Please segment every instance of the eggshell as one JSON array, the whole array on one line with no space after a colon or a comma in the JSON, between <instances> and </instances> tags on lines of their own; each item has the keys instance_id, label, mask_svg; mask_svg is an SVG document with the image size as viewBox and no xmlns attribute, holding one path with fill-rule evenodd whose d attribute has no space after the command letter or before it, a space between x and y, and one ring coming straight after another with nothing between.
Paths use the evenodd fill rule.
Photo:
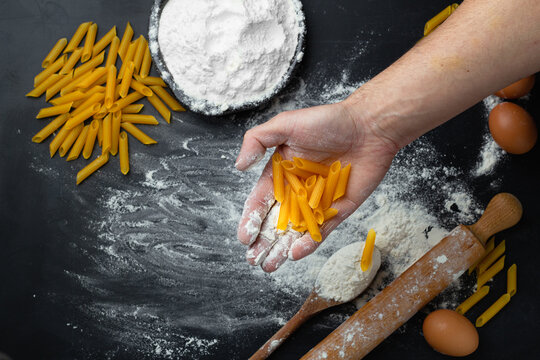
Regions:
<instances>
[{"instance_id":1,"label":"eggshell","mask_svg":"<svg viewBox=\"0 0 540 360\"><path fill-rule=\"evenodd\" d=\"M443 309L432 312L428 315L424 321L423 326L424 337L430 346L437 351L443 354L457 357L466 356L472 353L477 349L479 342L479 336L477 331L473 324L465 317L452 310Z\"/></svg>"},{"instance_id":2,"label":"eggshell","mask_svg":"<svg viewBox=\"0 0 540 360\"><path fill-rule=\"evenodd\" d=\"M498 145L506 151L513 154L523 154L531 150L535 145L538 135L535 123L531 115L523 108L513 103L505 102L496 106L491 112L489 116L489 128L493 138Z\"/></svg>"},{"instance_id":3,"label":"eggshell","mask_svg":"<svg viewBox=\"0 0 540 360\"><path fill-rule=\"evenodd\" d=\"M535 82L535 74L530 76L522 79L514 83L495 93L496 96L506 99L516 99L521 97L529 93L533 87Z\"/></svg>"}]
</instances>

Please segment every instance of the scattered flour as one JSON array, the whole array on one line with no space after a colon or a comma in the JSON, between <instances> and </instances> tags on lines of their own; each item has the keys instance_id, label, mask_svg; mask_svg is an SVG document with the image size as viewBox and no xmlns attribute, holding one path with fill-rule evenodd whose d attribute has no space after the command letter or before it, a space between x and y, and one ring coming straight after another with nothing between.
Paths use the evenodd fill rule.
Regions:
<instances>
[{"instance_id":1,"label":"scattered flour","mask_svg":"<svg viewBox=\"0 0 540 360\"><path fill-rule=\"evenodd\" d=\"M478 176L488 175L492 173L495 169L498 164L503 158L506 152L499 147L493 139L490 133L487 133L484 137L482 147L480 151L480 155L479 160L476 167L473 171L473 175Z\"/></svg>"}]
</instances>

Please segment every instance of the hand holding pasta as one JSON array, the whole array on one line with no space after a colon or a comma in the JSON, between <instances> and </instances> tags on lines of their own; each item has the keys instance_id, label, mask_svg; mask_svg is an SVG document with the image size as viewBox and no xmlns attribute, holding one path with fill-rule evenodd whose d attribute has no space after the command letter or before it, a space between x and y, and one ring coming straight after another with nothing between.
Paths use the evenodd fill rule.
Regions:
<instances>
[{"instance_id":1,"label":"hand holding pasta","mask_svg":"<svg viewBox=\"0 0 540 360\"><path fill-rule=\"evenodd\" d=\"M287 259L298 260L314 252L320 243L336 227L357 209L372 192L385 175L397 150L394 144L375 132L367 121L352 117L344 102L282 113L269 121L246 132L236 166L240 170L246 170L263 157L267 148L276 147L276 153L266 166L258 182L246 201L238 232L240 242L249 246L247 261L254 265L261 265L264 271L273 272ZM274 177L283 177L289 186L277 190L277 198L283 199L290 207L289 219L294 223L291 203L298 202L300 209L312 209L316 219L315 208L327 213L323 217L335 215L320 225L320 235L310 229L304 234L296 231L295 236L281 236L277 242L270 242L259 234L268 213L274 204ZM338 183L340 171L350 172L346 190ZM282 171L273 169L272 162L276 163L281 157ZM302 173L307 166L311 170L307 173ZM331 186L333 191L324 191Z\"/></svg>"}]
</instances>

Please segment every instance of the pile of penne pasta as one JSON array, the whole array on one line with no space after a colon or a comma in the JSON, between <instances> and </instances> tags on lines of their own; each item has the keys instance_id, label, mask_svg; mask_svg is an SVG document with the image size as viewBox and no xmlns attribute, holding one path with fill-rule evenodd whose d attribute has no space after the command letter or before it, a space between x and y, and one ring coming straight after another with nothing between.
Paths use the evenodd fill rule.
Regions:
<instances>
[{"instance_id":1,"label":"pile of penne pasta","mask_svg":"<svg viewBox=\"0 0 540 360\"><path fill-rule=\"evenodd\" d=\"M51 158L58 152L62 157L68 154L67 161L76 160L82 152L84 159L90 159L94 150L96 139L101 149L101 154L77 174L77 185L109 161L109 156L119 154L121 171L124 175L129 172L128 133L145 145L158 143L135 125L157 125L158 122L154 116L139 114L145 105L135 103L145 97L169 124L172 111L186 111L179 102L165 89L166 85L161 78L149 76L152 60L147 40L142 36L133 41L134 31L128 22L121 41L117 35L116 25L96 43L97 23L87 22L80 25L69 42L66 38L60 39L42 62L43 71L34 78L34 89L25 96L40 97L45 94L46 99L52 106L41 109L37 115L37 119L56 117L32 138L33 142L40 143L59 129L49 146ZM118 56L121 60L121 68L116 67ZM84 39L84 46L79 46Z\"/></svg>"},{"instance_id":2,"label":"pile of penne pasta","mask_svg":"<svg viewBox=\"0 0 540 360\"><path fill-rule=\"evenodd\" d=\"M308 231L314 241L318 242L322 241L319 226L336 215L338 210L330 207L332 202L345 195L351 168L350 164L343 168L339 160L329 166L296 157L292 160L283 160L281 155L276 152L272 157L272 163L274 194L275 199L281 204L276 228L283 231L287 230L290 221L292 229L301 232Z\"/></svg>"},{"instance_id":3,"label":"pile of penne pasta","mask_svg":"<svg viewBox=\"0 0 540 360\"><path fill-rule=\"evenodd\" d=\"M487 242L484 256L475 264L469 268L469 275L476 271L477 277L477 291L456 308L456 312L463 315L489 293L489 286L484 285L497 274L504 269L505 254L505 241L500 242L495 248L495 238L493 237ZM503 308L517 292L517 265L514 264L507 269L507 292L503 295L483 313L476 319L476 326L479 327L483 326Z\"/></svg>"}]
</instances>

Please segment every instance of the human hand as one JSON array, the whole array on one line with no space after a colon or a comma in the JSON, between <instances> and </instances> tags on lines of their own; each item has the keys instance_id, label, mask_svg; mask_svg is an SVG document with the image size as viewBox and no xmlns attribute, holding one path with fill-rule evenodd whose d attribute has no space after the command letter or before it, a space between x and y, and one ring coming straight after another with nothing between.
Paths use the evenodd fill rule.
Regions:
<instances>
[{"instance_id":1,"label":"human hand","mask_svg":"<svg viewBox=\"0 0 540 360\"><path fill-rule=\"evenodd\" d=\"M398 149L395 143L382 134L375 124L352 113L345 102L320 106L281 113L267 122L247 131L235 166L242 171L247 169L263 158L267 148L275 147L284 159L290 159L294 156L329 164L339 159L343 165L351 163L351 171L346 195L335 202L332 207L338 209L338 215L324 223L320 228L323 241L329 233L356 210L375 189L386 173ZM309 234L290 232L274 243L260 234L261 227L274 226L277 224L269 224L266 218L274 203L272 172L271 159L266 165L258 182L247 199L238 229L239 242L249 246L246 256L249 263L253 265L260 265L264 271L273 272L288 259L298 260L314 252L320 243L313 241Z\"/></svg>"}]
</instances>

